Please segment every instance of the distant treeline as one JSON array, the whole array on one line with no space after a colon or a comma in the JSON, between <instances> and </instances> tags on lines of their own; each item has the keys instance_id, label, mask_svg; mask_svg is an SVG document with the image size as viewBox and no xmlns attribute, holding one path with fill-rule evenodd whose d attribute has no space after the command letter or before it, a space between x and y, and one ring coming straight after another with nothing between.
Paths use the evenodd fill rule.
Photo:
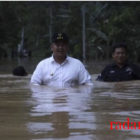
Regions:
<instances>
[{"instance_id":1,"label":"distant treeline","mask_svg":"<svg viewBox=\"0 0 140 140\"><path fill-rule=\"evenodd\" d=\"M40 56L45 57L50 55L51 53L50 49L51 37L54 32L63 32L67 33L70 39L70 55L71 55L77 58L82 59L83 49L82 50L83 42L83 38L82 34L84 28L85 32L85 48L86 59L89 60L107 59L111 58L111 47L113 43L120 42L126 42L128 46L130 57L136 61L140 61L140 2L122 2L124 1L112 2L107 1L105 2L93 1L85 2L81 1L77 2L72 1L64 2L54 2L44 1L38 2L28 1L20 2L16 1L2 2L1 0L0 5L0 58L5 57L16 57L19 55L13 55L13 52L20 53L26 50L32 52L32 56ZM83 25L83 18L85 18L85 25ZM83 12L85 13L85 17L83 17Z\"/></svg>"}]
</instances>

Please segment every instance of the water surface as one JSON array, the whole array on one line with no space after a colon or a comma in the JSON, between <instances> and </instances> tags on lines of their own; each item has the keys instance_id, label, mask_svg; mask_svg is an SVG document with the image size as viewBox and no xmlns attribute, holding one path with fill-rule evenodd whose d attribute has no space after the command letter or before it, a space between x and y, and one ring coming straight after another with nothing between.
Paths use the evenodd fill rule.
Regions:
<instances>
[{"instance_id":1,"label":"water surface","mask_svg":"<svg viewBox=\"0 0 140 140\"><path fill-rule=\"evenodd\" d=\"M44 86L29 86L30 75L26 77L21 77L13 76L10 74L1 74L0 77L0 138L3 140L70 140L136 140L140 139L140 130L110 130L110 122L113 121L119 122L117 121L124 122L128 117L132 122L136 122L140 121L140 81L134 81L113 83L109 83L94 81L94 89L90 86L84 86L72 88L52 88ZM93 81L97 76L96 74L92 75Z\"/></svg>"}]
</instances>

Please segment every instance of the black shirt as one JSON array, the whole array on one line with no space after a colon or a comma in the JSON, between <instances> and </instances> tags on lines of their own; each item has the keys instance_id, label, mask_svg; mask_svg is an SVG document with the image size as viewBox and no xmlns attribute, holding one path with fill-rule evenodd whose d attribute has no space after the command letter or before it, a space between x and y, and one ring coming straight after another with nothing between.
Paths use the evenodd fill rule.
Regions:
<instances>
[{"instance_id":1,"label":"black shirt","mask_svg":"<svg viewBox=\"0 0 140 140\"><path fill-rule=\"evenodd\" d=\"M136 80L140 80L140 67L134 64L127 63L122 67L121 68L117 66L117 65L113 63L114 64L111 64L105 67L100 76L98 76L97 80L104 81L108 81L112 82L121 81Z\"/></svg>"}]
</instances>

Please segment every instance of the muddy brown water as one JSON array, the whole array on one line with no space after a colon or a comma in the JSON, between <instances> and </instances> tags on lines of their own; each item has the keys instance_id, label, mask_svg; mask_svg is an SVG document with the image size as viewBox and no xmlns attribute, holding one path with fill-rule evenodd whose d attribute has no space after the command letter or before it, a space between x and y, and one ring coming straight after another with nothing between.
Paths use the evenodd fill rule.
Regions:
<instances>
[{"instance_id":1,"label":"muddy brown water","mask_svg":"<svg viewBox=\"0 0 140 140\"><path fill-rule=\"evenodd\" d=\"M92 75L94 85L93 89L91 86L85 86L70 88L54 88L43 86L30 86L29 82L31 75L29 75L26 77L17 77L10 74L0 74L0 140L140 140L140 129L132 129L110 130L110 121L119 122L126 122L127 118L129 118L131 122L140 122L140 81L119 82L113 83L99 82L94 79L98 76L95 74Z\"/></svg>"}]
</instances>

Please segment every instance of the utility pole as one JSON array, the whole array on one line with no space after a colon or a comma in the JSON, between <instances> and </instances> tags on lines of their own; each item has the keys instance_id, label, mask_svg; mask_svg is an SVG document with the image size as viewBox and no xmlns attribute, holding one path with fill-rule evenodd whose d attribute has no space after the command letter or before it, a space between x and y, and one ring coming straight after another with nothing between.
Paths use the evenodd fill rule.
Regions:
<instances>
[{"instance_id":1,"label":"utility pole","mask_svg":"<svg viewBox=\"0 0 140 140\"><path fill-rule=\"evenodd\" d=\"M85 28L86 30L85 23L85 17L86 9L84 4L81 9L82 11L82 40L83 54L83 63L87 62L86 61L86 43L85 45L86 37L86 33Z\"/></svg>"},{"instance_id":2,"label":"utility pole","mask_svg":"<svg viewBox=\"0 0 140 140\"><path fill-rule=\"evenodd\" d=\"M51 44L52 40L52 27L53 19L52 10L52 6L51 4L49 9L50 11L49 10L50 16L50 22L49 33L50 39L49 39Z\"/></svg>"}]
</instances>

